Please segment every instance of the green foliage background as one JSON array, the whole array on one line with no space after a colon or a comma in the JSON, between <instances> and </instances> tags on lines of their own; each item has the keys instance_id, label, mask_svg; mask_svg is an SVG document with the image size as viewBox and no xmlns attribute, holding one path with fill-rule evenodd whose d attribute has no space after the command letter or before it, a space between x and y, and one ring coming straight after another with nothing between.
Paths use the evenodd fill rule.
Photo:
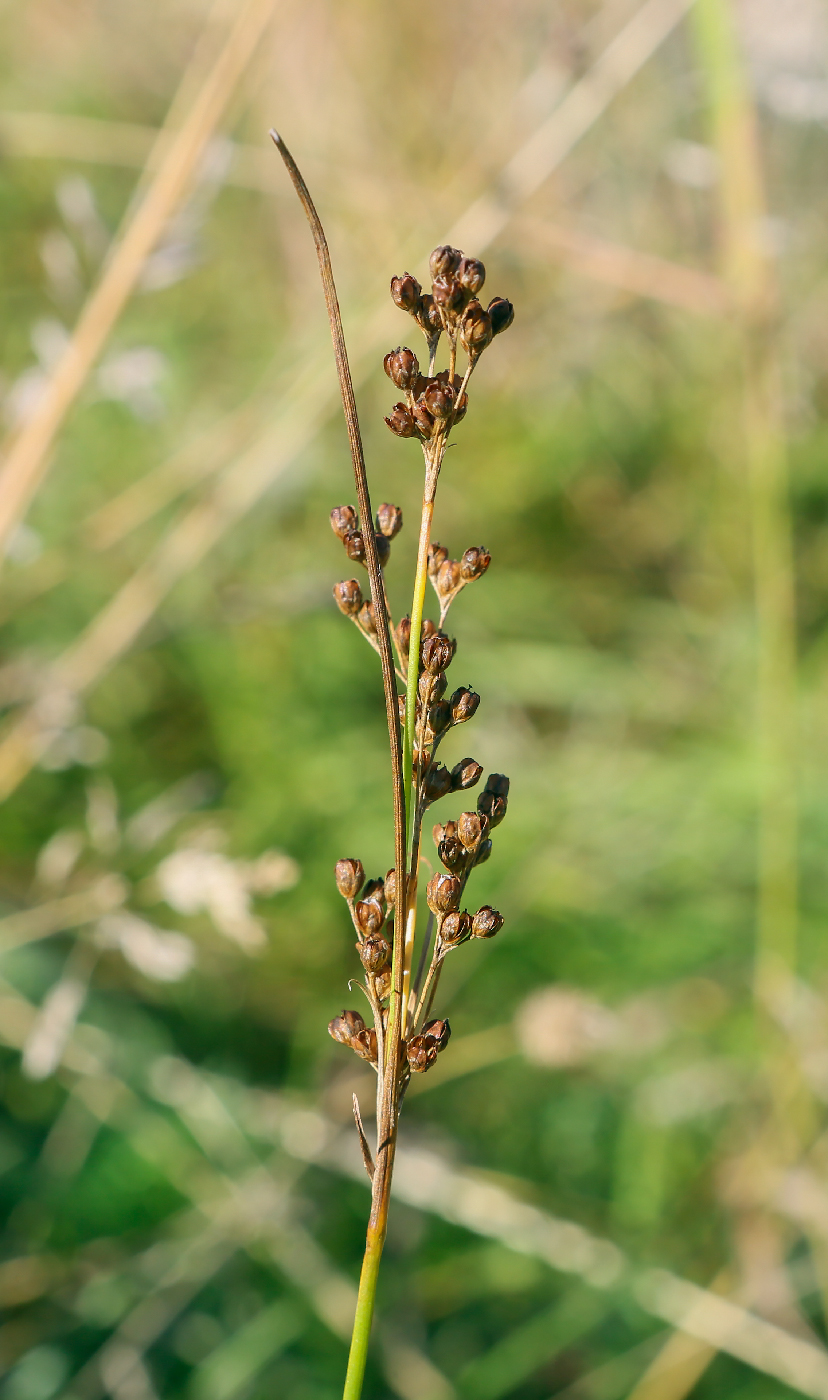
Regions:
<instances>
[{"instance_id":1,"label":"green foliage background","mask_svg":"<svg viewBox=\"0 0 828 1400\"><path fill-rule=\"evenodd\" d=\"M135 294L61 436L50 472L2 569L0 688L8 735L20 707L50 687L49 666L219 481L230 481L290 404L298 369L320 363L307 437L258 502L164 598L137 639L53 730L45 757L0 807L0 1204L0 1350L7 1400L276 1397L335 1400L369 1198L353 1167L350 1092L371 1085L324 1032L357 966L332 863L355 854L377 875L391 864L390 798L378 664L329 595L347 569L326 514L353 492L312 245L265 131L275 120L301 162L328 228L352 350L374 499L400 503L407 521L388 570L393 613L408 610L420 485L419 450L382 426L393 395L364 333L403 264L423 276L426 256L635 12L629 3L389 5L277 5L272 30L231 106L225 135L253 154L247 188L220 143L181 220L165 234L155 286ZM650 295L637 295L587 257L594 239L716 274L719 198L702 74L689 25L682 23L487 252L488 286L516 303L517 323L485 356L441 484L435 533L454 553L485 542L493 566L453 607L454 677L482 693L479 715L450 745L512 778L510 810L474 893L506 914L502 935L458 952L444 978L453 1045L406 1105L402 1144L612 1241L636 1266L659 1265L701 1284L752 1279L760 1315L820 1342L825 1225L801 1210L791 1184L798 1168L824 1197L826 720L824 119L784 110L780 81L824 84L824 15L800 1L811 37L779 48L754 5L740 34L755 83L770 213L763 231L779 279L798 597L802 911L798 1012L785 1028L756 1012L752 994L756 896L755 619L735 316L671 303L654 272ZM0 12L0 276L3 412L11 433L49 366L48 346L72 327L138 179L115 123L160 124L205 19L201 3L137 6L34 0ZM401 1199L394 1207L368 1397L488 1400L628 1396L668 1334L622 1275L591 1281ZM296 861L296 883L253 901L267 944L249 953L205 910L188 914L162 901L155 870L179 849L223 855L237 881L266 850ZM13 916L88 890L115 873L133 915L191 940L194 966L176 981L145 974L107 940L96 917L17 945ZM95 547L94 512L184 448L206 472L107 550ZM760 1400L798 1392L730 1357L714 1356L692 1393ZM79 128L55 122L37 152L22 112L96 118L121 154L94 160ZM133 817L194 775L176 818L151 846L135 840ZM45 1025L58 1049L46 1077L26 1071L26 1048ZM68 983L86 988L62 1040L51 992ZM45 878L44 853L62 832L77 856L62 877ZM541 230L563 226L584 239L584 257L554 255ZM772 1068L783 1064L794 1087L778 1122ZM387 346L415 334L389 306ZM778 1166L766 1133L802 1144Z\"/></svg>"}]
</instances>

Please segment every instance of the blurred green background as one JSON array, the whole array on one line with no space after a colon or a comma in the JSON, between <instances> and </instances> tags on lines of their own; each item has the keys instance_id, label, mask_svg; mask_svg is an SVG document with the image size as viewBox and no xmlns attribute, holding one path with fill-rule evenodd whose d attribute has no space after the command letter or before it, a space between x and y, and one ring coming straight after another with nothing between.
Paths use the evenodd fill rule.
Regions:
<instances>
[{"instance_id":1,"label":"blurred green background","mask_svg":"<svg viewBox=\"0 0 828 1400\"><path fill-rule=\"evenodd\" d=\"M388 573L394 616L409 609L421 475L417 445L392 439L381 421L393 401L381 355L415 333L386 296L392 273L424 275L429 249L450 234L487 262L487 287L516 303L516 324L484 357L439 490L435 534L453 553L485 542L493 566L453 607L454 676L483 695L478 715L450 748L512 778L510 810L474 892L506 914L503 933L450 959L438 1010L452 1015L452 1046L409 1096L366 1400L661 1399L828 1395L828 1143L821 1135L828 1081L825 842L828 827L825 153L828 116L828 16L823 0L605 0L459 0L454 4L259 0L263 31L196 142L197 159L56 434L44 481L8 542L0 589L0 1201L0 1362L6 1399L334 1400L340 1393L368 1203L349 1113L354 1088L370 1103L370 1075L325 1033L356 969L352 932L331 875L336 858L355 855L376 875L393 863L389 777L378 661L332 604L331 584L350 572L326 515L354 491L313 245L267 130L277 124L302 166L328 230L352 357L374 500L399 503L407 520ZM83 307L166 158L195 109L249 3L8 0L0 9L0 405L8 453L32 430ZM759 1320L741 1333L719 1294Z\"/></svg>"}]
</instances>

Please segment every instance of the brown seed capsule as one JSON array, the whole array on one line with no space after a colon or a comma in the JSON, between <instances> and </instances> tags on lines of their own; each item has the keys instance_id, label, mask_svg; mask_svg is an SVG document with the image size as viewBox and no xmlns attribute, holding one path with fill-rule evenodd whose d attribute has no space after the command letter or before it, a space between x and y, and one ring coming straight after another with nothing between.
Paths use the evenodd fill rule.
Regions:
<instances>
[{"instance_id":1,"label":"brown seed capsule","mask_svg":"<svg viewBox=\"0 0 828 1400\"><path fill-rule=\"evenodd\" d=\"M429 269L432 279L453 275L459 267L463 256L461 251L449 245L440 245L434 249L429 258Z\"/></svg>"},{"instance_id":2,"label":"brown seed capsule","mask_svg":"<svg viewBox=\"0 0 828 1400\"><path fill-rule=\"evenodd\" d=\"M400 389L406 391L410 389L420 373L418 360L414 352L407 347L400 347L388 353L384 358L383 365L386 373L395 385Z\"/></svg>"},{"instance_id":3,"label":"brown seed capsule","mask_svg":"<svg viewBox=\"0 0 828 1400\"><path fill-rule=\"evenodd\" d=\"M474 848L485 834L488 828L488 822L486 818L476 811L468 811L462 813L458 821L458 836L464 847L470 850Z\"/></svg>"},{"instance_id":4,"label":"brown seed capsule","mask_svg":"<svg viewBox=\"0 0 828 1400\"><path fill-rule=\"evenodd\" d=\"M385 896L386 902L389 908L393 907L395 903L396 887L396 871L393 867L387 871L384 883Z\"/></svg>"},{"instance_id":5,"label":"brown seed capsule","mask_svg":"<svg viewBox=\"0 0 828 1400\"><path fill-rule=\"evenodd\" d=\"M428 1022L423 1026L422 1033L423 1037L434 1042L439 1052L446 1047L451 1035L451 1030L448 1018L444 1019L435 1019Z\"/></svg>"},{"instance_id":6,"label":"brown seed capsule","mask_svg":"<svg viewBox=\"0 0 828 1400\"><path fill-rule=\"evenodd\" d=\"M464 255L457 269L456 274L457 279L466 290L474 296L478 294L485 282L485 268L483 263L478 259Z\"/></svg>"},{"instance_id":7,"label":"brown seed capsule","mask_svg":"<svg viewBox=\"0 0 828 1400\"><path fill-rule=\"evenodd\" d=\"M406 697L402 694L398 694L397 699L400 724L405 725L406 705Z\"/></svg>"},{"instance_id":8,"label":"brown seed capsule","mask_svg":"<svg viewBox=\"0 0 828 1400\"><path fill-rule=\"evenodd\" d=\"M461 583L461 568L459 562L455 560L447 559L440 567L436 580L436 589L440 597L444 597L454 592Z\"/></svg>"},{"instance_id":9,"label":"brown seed capsule","mask_svg":"<svg viewBox=\"0 0 828 1400\"><path fill-rule=\"evenodd\" d=\"M423 400L419 400L414 406L412 411L414 423L417 430L424 439L430 439L433 434L435 425L434 420L427 408Z\"/></svg>"},{"instance_id":10,"label":"brown seed capsule","mask_svg":"<svg viewBox=\"0 0 828 1400\"><path fill-rule=\"evenodd\" d=\"M354 562L365 563L365 548L363 535L361 531L355 530L349 532L343 537L343 541L347 556Z\"/></svg>"},{"instance_id":11,"label":"brown seed capsule","mask_svg":"<svg viewBox=\"0 0 828 1400\"><path fill-rule=\"evenodd\" d=\"M384 879L380 878L368 880L362 892L362 900L371 900L384 908L386 903Z\"/></svg>"},{"instance_id":12,"label":"brown seed capsule","mask_svg":"<svg viewBox=\"0 0 828 1400\"><path fill-rule=\"evenodd\" d=\"M376 517L377 528L379 532L390 540L394 539L402 528L403 522L402 510L397 506L387 503L382 503L378 509Z\"/></svg>"},{"instance_id":13,"label":"brown seed capsule","mask_svg":"<svg viewBox=\"0 0 828 1400\"><path fill-rule=\"evenodd\" d=\"M437 633L437 625L430 619L424 619L421 628L421 641L433 636Z\"/></svg>"},{"instance_id":14,"label":"brown seed capsule","mask_svg":"<svg viewBox=\"0 0 828 1400\"><path fill-rule=\"evenodd\" d=\"M384 913L382 907L373 900L369 899L357 901L355 909L356 921L361 933L366 937L379 932L384 921Z\"/></svg>"},{"instance_id":15,"label":"brown seed capsule","mask_svg":"<svg viewBox=\"0 0 828 1400\"><path fill-rule=\"evenodd\" d=\"M488 313L491 319L493 336L498 335L512 325L514 318L514 308L511 302L502 297L496 297L488 305Z\"/></svg>"},{"instance_id":16,"label":"brown seed capsule","mask_svg":"<svg viewBox=\"0 0 828 1400\"><path fill-rule=\"evenodd\" d=\"M358 518L355 508L350 505L334 507L330 514L331 525L334 532L342 541L351 533L358 529Z\"/></svg>"},{"instance_id":17,"label":"brown seed capsule","mask_svg":"<svg viewBox=\"0 0 828 1400\"><path fill-rule=\"evenodd\" d=\"M428 572L430 577L436 576L441 566L448 557L448 553L447 549L438 543L433 542L429 544L428 559Z\"/></svg>"},{"instance_id":18,"label":"brown seed capsule","mask_svg":"<svg viewBox=\"0 0 828 1400\"><path fill-rule=\"evenodd\" d=\"M510 788L510 780L506 775L494 773L490 773L486 781L485 788L490 791L504 798L508 796Z\"/></svg>"},{"instance_id":19,"label":"brown seed capsule","mask_svg":"<svg viewBox=\"0 0 828 1400\"><path fill-rule=\"evenodd\" d=\"M460 687L451 696L449 702L452 712L452 719L455 724L465 722L471 718L476 712L480 702L480 695L466 687Z\"/></svg>"},{"instance_id":20,"label":"brown seed capsule","mask_svg":"<svg viewBox=\"0 0 828 1400\"><path fill-rule=\"evenodd\" d=\"M438 800L452 790L452 781L450 773L445 766L438 764L432 764L425 777L423 786L426 800L430 803Z\"/></svg>"},{"instance_id":21,"label":"brown seed capsule","mask_svg":"<svg viewBox=\"0 0 828 1400\"><path fill-rule=\"evenodd\" d=\"M421 700L431 702L441 699L447 687L447 682L444 672L433 675L429 672L425 672L419 677L418 686L418 693Z\"/></svg>"},{"instance_id":22,"label":"brown seed capsule","mask_svg":"<svg viewBox=\"0 0 828 1400\"><path fill-rule=\"evenodd\" d=\"M459 325L459 340L473 363L492 341L493 333L491 317L478 301L472 300L464 312Z\"/></svg>"},{"instance_id":23,"label":"brown seed capsule","mask_svg":"<svg viewBox=\"0 0 828 1400\"><path fill-rule=\"evenodd\" d=\"M471 934L472 938L491 938L503 927L504 920L502 914L487 905L480 908L473 917Z\"/></svg>"},{"instance_id":24,"label":"brown seed capsule","mask_svg":"<svg viewBox=\"0 0 828 1400\"><path fill-rule=\"evenodd\" d=\"M390 948L388 942L381 935L371 935L362 942L356 944L357 951L365 971L373 975L377 973L387 966L390 956Z\"/></svg>"},{"instance_id":25,"label":"brown seed capsule","mask_svg":"<svg viewBox=\"0 0 828 1400\"><path fill-rule=\"evenodd\" d=\"M492 792L487 787L478 798L478 810L487 816L490 828L494 829L505 818L507 807L507 799Z\"/></svg>"},{"instance_id":26,"label":"brown seed capsule","mask_svg":"<svg viewBox=\"0 0 828 1400\"><path fill-rule=\"evenodd\" d=\"M452 787L454 791L464 790L476 785L483 771L482 766L471 758L467 757L462 760L451 769Z\"/></svg>"},{"instance_id":27,"label":"brown seed capsule","mask_svg":"<svg viewBox=\"0 0 828 1400\"><path fill-rule=\"evenodd\" d=\"M443 328L439 307L435 304L433 296L427 292L421 295L419 310L417 314L417 320L430 343L440 336Z\"/></svg>"},{"instance_id":28,"label":"brown seed capsule","mask_svg":"<svg viewBox=\"0 0 828 1400\"><path fill-rule=\"evenodd\" d=\"M450 726L452 719L450 707L446 701L441 700L429 707L428 714L428 724L429 728L435 736L442 734Z\"/></svg>"},{"instance_id":29,"label":"brown seed capsule","mask_svg":"<svg viewBox=\"0 0 828 1400\"><path fill-rule=\"evenodd\" d=\"M436 676L439 672L445 671L450 664L453 657L453 651L450 639L443 634L435 634L426 638L421 647L421 656L424 667L432 676Z\"/></svg>"},{"instance_id":30,"label":"brown seed capsule","mask_svg":"<svg viewBox=\"0 0 828 1400\"><path fill-rule=\"evenodd\" d=\"M366 1028L353 1037L351 1044L355 1052L362 1058L372 1064L377 1064L378 1054L377 1034L373 1028Z\"/></svg>"},{"instance_id":31,"label":"brown seed capsule","mask_svg":"<svg viewBox=\"0 0 828 1400\"><path fill-rule=\"evenodd\" d=\"M385 567L390 557L391 547L391 540L382 533L376 533L375 538L378 560L381 568Z\"/></svg>"},{"instance_id":32,"label":"brown seed capsule","mask_svg":"<svg viewBox=\"0 0 828 1400\"><path fill-rule=\"evenodd\" d=\"M432 294L435 306L439 308L446 316L452 316L462 309L467 299L468 294L454 276L436 278L432 285Z\"/></svg>"},{"instance_id":33,"label":"brown seed capsule","mask_svg":"<svg viewBox=\"0 0 828 1400\"><path fill-rule=\"evenodd\" d=\"M406 1054L410 1070L415 1073L423 1073L427 1071L437 1058L438 1048L433 1040L422 1035L416 1035L406 1042Z\"/></svg>"},{"instance_id":34,"label":"brown seed capsule","mask_svg":"<svg viewBox=\"0 0 828 1400\"><path fill-rule=\"evenodd\" d=\"M361 861L355 858L345 858L337 861L335 868L335 876L338 890L343 897L350 900L355 899L360 892L364 883L364 870Z\"/></svg>"},{"instance_id":35,"label":"brown seed capsule","mask_svg":"<svg viewBox=\"0 0 828 1400\"><path fill-rule=\"evenodd\" d=\"M402 438L409 438L415 436L415 424L413 416L406 404L400 402L395 404L389 416L384 420L393 433Z\"/></svg>"},{"instance_id":36,"label":"brown seed capsule","mask_svg":"<svg viewBox=\"0 0 828 1400\"><path fill-rule=\"evenodd\" d=\"M454 876L437 872L428 883L426 894L428 907L436 916L447 913L456 909L462 892L461 881Z\"/></svg>"},{"instance_id":37,"label":"brown seed capsule","mask_svg":"<svg viewBox=\"0 0 828 1400\"><path fill-rule=\"evenodd\" d=\"M347 616L354 616L358 613L363 601L361 589L356 579L341 581L333 586L333 596L341 612Z\"/></svg>"},{"instance_id":38,"label":"brown seed capsule","mask_svg":"<svg viewBox=\"0 0 828 1400\"><path fill-rule=\"evenodd\" d=\"M423 398L426 408L435 420L442 421L451 417L454 407L455 397L453 389L447 384L443 384L436 380L431 380L426 388Z\"/></svg>"},{"instance_id":39,"label":"brown seed capsule","mask_svg":"<svg viewBox=\"0 0 828 1400\"><path fill-rule=\"evenodd\" d=\"M365 1022L358 1012L351 1010L343 1010L340 1014L331 1020L328 1027L329 1034L340 1043L350 1045L354 1037L365 1029Z\"/></svg>"},{"instance_id":40,"label":"brown seed capsule","mask_svg":"<svg viewBox=\"0 0 828 1400\"><path fill-rule=\"evenodd\" d=\"M481 577L487 570L491 561L491 555L484 546L467 548L460 561L460 570L464 580L471 581Z\"/></svg>"},{"instance_id":41,"label":"brown seed capsule","mask_svg":"<svg viewBox=\"0 0 828 1400\"><path fill-rule=\"evenodd\" d=\"M457 946L470 938L472 922L471 917L466 911L452 911L445 916L440 927L440 942L451 947Z\"/></svg>"},{"instance_id":42,"label":"brown seed capsule","mask_svg":"<svg viewBox=\"0 0 828 1400\"><path fill-rule=\"evenodd\" d=\"M390 966L375 976L375 991L378 998L382 1000L390 995L392 979L392 972Z\"/></svg>"},{"instance_id":43,"label":"brown seed capsule","mask_svg":"<svg viewBox=\"0 0 828 1400\"><path fill-rule=\"evenodd\" d=\"M450 873L455 874L464 869L466 857L466 851L456 836L441 841L438 847L438 854L441 861Z\"/></svg>"},{"instance_id":44,"label":"brown seed capsule","mask_svg":"<svg viewBox=\"0 0 828 1400\"><path fill-rule=\"evenodd\" d=\"M412 314L417 311L420 299L421 291L420 284L412 275L406 272L400 277L392 278L390 288L392 299L398 307Z\"/></svg>"},{"instance_id":45,"label":"brown seed capsule","mask_svg":"<svg viewBox=\"0 0 828 1400\"><path fill-rule=\"evenodd\" d=\"M454 423L458 424L465 418L468 407L468 394L464 391L456 402L454 414Z\"/></svg>"},{"instance_id":46,"label":"brown seed capsule","mask_svg":"<svg viewBox=\"0 0 828 1400\"><path fill-rule=\"evenodd\" d=\"M486 840L482 841L475 857L474 862L475 867L481 865L487 861L491 855L493 843L491 839L487 838Z\"/></svg>"},{"instance_id":47,"label":"brown seed capsule","mask_svg":"<svg viewBox=\"0 0 828 1400\"><path fill-rule=\"evenodd\" d=\"M365 601L360 609L358 616L358 620L362 630L371 636L377 636L377 626L375 612L373 602L369 601Z\"/></svg>"},{"instance_id":48,"label":"brown seed capsule","mask_svg":"<svg viewBox=\"0 0 828 1400\"><path fill-rule=\"evenodd\" d=\"M402 655L407 658L410 644L411 624L410 616L406 615L400 621L396 629L396 633Z\"/></svg>"}]
</instances>

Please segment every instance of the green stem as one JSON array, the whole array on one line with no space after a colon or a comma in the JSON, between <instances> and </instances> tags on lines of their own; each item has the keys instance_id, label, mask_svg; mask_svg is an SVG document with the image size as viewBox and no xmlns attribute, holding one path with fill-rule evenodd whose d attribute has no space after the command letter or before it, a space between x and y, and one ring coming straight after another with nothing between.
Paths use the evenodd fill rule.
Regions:
<instances>
[{"instance_id":1,"label":"green stem","mask_svg":"<svg viewBox=\"0 0 828 1400\"><path fill-rule=\"evenodd\" d=\"M360 1279L359 1288L343 1396L343 1400L360 1400L366 1366L370 1336L375 1304L380 1263L384 1241L384 1233L378 1234L369 1228Z\"/></svg>"},{"instance_id":2,"label":"green stem","mask_svg":"<svg viewBox=\"0 0 828 1400\"><path fill-rule=\"evenodd\" d=\"M417 566L412 603L406 697L405 722L403 753L403 774L406 811L409 829L413 831L414 810L412 801L413 759L420 649L424 602L427 580L428 554L433 513L433 491L429 490L431 471L427 469L418 552Z\"/></svg>"}]
</instances>

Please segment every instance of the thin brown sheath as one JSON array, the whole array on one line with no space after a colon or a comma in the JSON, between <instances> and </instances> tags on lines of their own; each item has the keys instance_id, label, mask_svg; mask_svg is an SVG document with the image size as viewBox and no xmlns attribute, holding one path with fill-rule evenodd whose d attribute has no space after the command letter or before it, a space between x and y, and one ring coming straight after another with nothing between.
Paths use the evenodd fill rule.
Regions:
<instances>
[{"instance_id":1,"label":"thin brown sheath","mask_svg":"<svg viewBox=\"0 0 828 1400\"><path fill-rule=\"evenodd\" d=\"M388 614L373 525L373 517L357 411L328 247L323 227L301 173L281 137L273 130L270 134L287 168L308 219L316 247L330 326L351 453L372 599L375 613L390 745L394 807L396 891L406 890L406 821L399 711ZM368 1245L381 1248L386 1229L396 1137L402 1013L403 962L405 930L404 903L398 895L399 908L394 927L391 991L383 1089L378 1126L377 1155L372 1192L372 1207L368 1230Z\"/></svg>"}]
</instances>

